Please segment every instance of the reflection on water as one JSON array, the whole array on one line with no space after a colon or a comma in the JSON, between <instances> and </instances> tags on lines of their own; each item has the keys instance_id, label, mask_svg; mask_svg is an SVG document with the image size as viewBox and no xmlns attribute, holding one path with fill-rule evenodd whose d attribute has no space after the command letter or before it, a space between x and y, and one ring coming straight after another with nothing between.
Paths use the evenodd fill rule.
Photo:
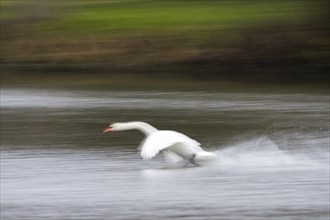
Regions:
<instances>
[{"instance_id":1,"label":"reflection on water","mask_svg":"<svg viewBox=\"0 0 330 220\"><path fill-rule=\"evenodd\" d=\"M1 91L1 218L8 219L196 219L328 219L329 215L329 123L329 103L327 94L293 93L249 93L204 91L198 92L130 91L47 90L6 88ZM167 168L163 158L159 156L150 161L144 161L139 158L137 147L144 136L136 131L119 132L112 134L101 134L102 128L111 122L138 120L146 121L161 129L171 129L180 131L198 140L208 150L216 151L220 160L208 167L185 167Z\"/></svg>"}]
</instances>

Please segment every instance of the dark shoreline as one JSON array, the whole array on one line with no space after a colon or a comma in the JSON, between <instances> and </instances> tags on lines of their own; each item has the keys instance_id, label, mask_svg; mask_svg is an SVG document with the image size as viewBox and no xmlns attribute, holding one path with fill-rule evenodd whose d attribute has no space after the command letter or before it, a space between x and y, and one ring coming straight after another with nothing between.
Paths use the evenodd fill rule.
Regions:
<instances>
[{"instance_id":1,"label":"dark shoreline","mask_svg":"<svg viewBox=\"0 0 330 220\"><path fill-rule=\"evenodd\" d=\"M152 73L131 73L123 72L112 73L95 71L77 72L57 72L53 73L38 71L33 73L25 71L17 72L9 72L1 71L1 87L25 87L48 88L60 88L115 89L136 89L140 90L151 89L197 90L199 89L220 90L227 90L244 91L246 88L257 91L264 91L281 90L289 92L302 89L313 92L330 93L330 84L329 75L321 74L317 77L308 75L294 75L291 79L287 74L282 77L270 75L262 76L257 74L253 75L248 73L237 73L233 75L222 75L216 78L199 77L172 72L171 74L168 73L152 75Z\"/></svg>"}]
</instances>

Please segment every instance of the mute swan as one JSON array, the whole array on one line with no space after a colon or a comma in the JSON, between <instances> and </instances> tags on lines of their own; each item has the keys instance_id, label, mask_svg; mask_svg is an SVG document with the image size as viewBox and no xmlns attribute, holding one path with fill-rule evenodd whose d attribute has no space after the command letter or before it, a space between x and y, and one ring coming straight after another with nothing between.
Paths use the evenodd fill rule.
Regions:
<instances>
[{"instance_id":1,"label":"mute swan","mask_svg":"<svg viewBox=\"0 0 330 220\"><path fill-rule=\"evenodd\" d=\"M109 132L129 130L137 129L138 130L145 134L146 138L141 144L139 148L141 151L141 157L145 160L149 160L155 156L161 151L168 163L176 163L184 159L197 166L201 165L206 162L211 161L217 158L216 154L209 152L205 151L200 147L200 143L192 139L181 133L175 131L165 130L159 130L147 123L143 122L127 122L123 123L115 123L104 129L103 133Z\"/></svg>"}]
</instances>

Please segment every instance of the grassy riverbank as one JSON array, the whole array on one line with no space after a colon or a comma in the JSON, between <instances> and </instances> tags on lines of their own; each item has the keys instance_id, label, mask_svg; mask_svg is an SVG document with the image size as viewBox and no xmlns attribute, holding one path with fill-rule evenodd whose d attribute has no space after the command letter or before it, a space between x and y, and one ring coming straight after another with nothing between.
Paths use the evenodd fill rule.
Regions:
<instances>
[{"instance_id":1,"label":"grassy riverbank","mask_svg":"<svg viewBox=\"0 0 330 220\"><path fill-rule=\"evenodd\" d=\"M275 1L210 1L191 0L185 1L166 1L162 0L146 1L139 0L107 1L102 0L92 1L77 0L73 1L33 1L1 0L1 70L6 74L3 81L16 78L7 74L13 74L19 79L23 74L26 78L34 74L44 77L56 74L69 75L78 79L80 74L106 75L110 79L114 77L125 78L130 75L157 78L172 78L179 77L197 79L276 79L293 81L298 80L325 80L329 70L329 42L328 3L324 1L293 1L289 0Z\"/></svg>"}]
</instances>

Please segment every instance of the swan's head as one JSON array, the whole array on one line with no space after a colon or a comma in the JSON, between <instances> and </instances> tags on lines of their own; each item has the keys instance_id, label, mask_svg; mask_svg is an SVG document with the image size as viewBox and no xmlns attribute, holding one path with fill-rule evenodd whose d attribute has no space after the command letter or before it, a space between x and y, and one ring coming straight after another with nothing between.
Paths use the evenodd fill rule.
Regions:
<instances>
[{"instance_id":1,"label":"swan's head","mask_svg":"<svg viewBox=\"0 0 330 220\"><path fill-rule=\"evenodd\" d=\"M114 123L108 126L108 127L103 130L103 133L109 132L118 131L126 130L126 125L125 127L124 123Z\"/></svg>"},{"instance_id":2,"label":"swan's head","mask_svg":"<svg viewBox=\"0 0 330 220\"><path fill-rule=\"evenodd\" d=\"M141 122L123 122L121 123L115 123L111 124L106 128L102 131L105 133L108 132L120 131L124 131L128 130L137 129L140 127Z\"/></svg>"},{"instance_id":3,"label":"swan's head","mask_svg":"<svg viewBox=\"0 0 330 220\"><path fill-rule=\"evenodd\" d=\"M120 131L131 130L135 129L139 130L148 135L158 130L145 122L133 121L135 122L130 122L114 123L110 125L102 131L105 133L107 132Z\"/></svg>"}]
</instances>

